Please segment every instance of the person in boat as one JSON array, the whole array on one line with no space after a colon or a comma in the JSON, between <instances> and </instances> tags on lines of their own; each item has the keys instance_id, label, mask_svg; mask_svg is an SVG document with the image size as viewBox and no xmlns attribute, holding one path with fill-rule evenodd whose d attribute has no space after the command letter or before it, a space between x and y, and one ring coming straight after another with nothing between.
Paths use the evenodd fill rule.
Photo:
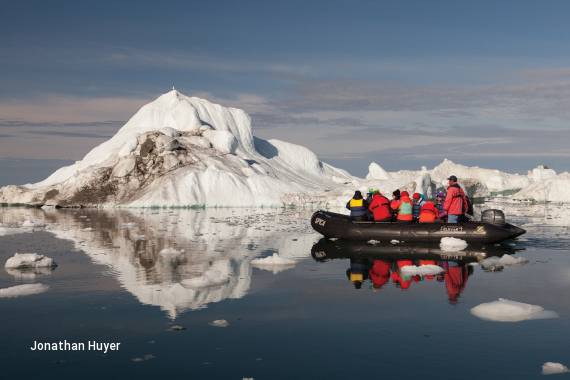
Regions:
<instances>
[{"instance_id":1,"label":"person in boat","mask_svg":"<svg viewBox=\"0 0 570 380\"><path fill-rule=\"evenodd\" d=\"M378 191L375 191L372 197L372 201L369 206L370 212L372 212L373 220L376 222L381 222L390 221L392 217L392 212L390 206L390 201Z\"/></svg>"},{"instance_id":2,"label":"person in boat","mask_svg":"<svg viewBox=\"0 0 570 380\"><path fill-rule=\"evenodd\" d=\"M352 220L359 221L368 221L368 204L363 197L361 192L357 190L354 194L352 198L347 202L346 207L350 212L350 216Z\"/></svg>"},{"instance_id":3,"label":"person in boat","mask_svg":"<svg viewBox=\"0 0 570 380\"><path fill-rule=\"evenodd\" d=\"M439 217L439 212L435 204L431 201L426 201L421 207L419 214L418 221L420 223L434 223Z\"/></svg>"},{"instance_id":4,"label":"person in boat","mask_svg":"<svg viewBox=\"0 0 570 380\"><path fill-rule=\"evenodd\" d=\"M442 219L443 220L445 219L447 215L443 207L446 195L443 191L439 191L436 196L435 201L435 205L438 211L438 219Z\"/></svg>"},{"instance_id":5,"label":"person in boat","mask_svg":"<svg viewBox=\"0 0 570 380\"><path fill-rule=\"evenodd\" d=\"M411 200L407 191L403 191L400 195L400 199L396 202L392 202L391 206L393 210L397 213L396 220L399 222L409 222L413 221L413 214L412 216L413 208L412 200Z\"/></svg>"},{"instance_id":6,"label":"person in boat","mask_svg":"<svg viewBox=\"0 0 570 380\"><path fill-rule=\"evenodd\" d=\"M466 212L468 208L468 203L467 198L463 189L459 186L457 177L455 175L451 175L448 179L448 183L447 194L444 203L443 207L447 215L447 223L458 223L462 219Z\"/></svg>"},{"instance_id":7,"label":"person in boat","mask_svg":"<svg viewBox=\"0 0 570 380\"><path fill-rule=\"evenodd\" d=\"M417 221L419 217L421 208L425 202L425 198L424 195L419 193L415 192L412 197L413 199L413 211L412 209L413 220Z\"/></svg>"}]
</instances>

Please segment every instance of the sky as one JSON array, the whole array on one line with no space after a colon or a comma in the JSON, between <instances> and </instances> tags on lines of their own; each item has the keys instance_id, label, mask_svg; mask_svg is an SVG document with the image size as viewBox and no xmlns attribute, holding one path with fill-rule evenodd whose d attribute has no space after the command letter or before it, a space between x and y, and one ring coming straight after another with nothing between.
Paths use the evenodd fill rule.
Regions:
<instances>
[{"instance_id":1,"label":"sky","mask_svg":"<svg viewBox=\"0 0 570 380\"><path fill-rule=\"evenodd\" d=\"M109 138L138 108L175 86L181 92L245 110L252 116L255 136L277 138L308 146L327 162L364 176L371 160L390 170L430 167L448 158L461 163L521 172L543 163L560 171L569 170L570 113L570 1L339 1L140 1L0 1L0 170L0 184L29 182L41 179L62 164L81 159L91 148Z\"/></svg>"}]
</instances>

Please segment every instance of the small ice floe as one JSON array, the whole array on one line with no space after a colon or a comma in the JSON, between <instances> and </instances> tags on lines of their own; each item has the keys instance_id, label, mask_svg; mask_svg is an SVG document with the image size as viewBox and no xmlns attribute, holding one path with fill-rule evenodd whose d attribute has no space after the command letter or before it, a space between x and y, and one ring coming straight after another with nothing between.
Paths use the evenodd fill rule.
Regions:
<instances>
[{"instance_id":1,"label":"small ice floe","mask_svg":"<svg viewBox=\"0 0 570 380\"><path fill-rule=\"evenodd\" d=\"M560 374L570 372L570 369L566 366L560 363L554 362L547 362L542 365L542 373L543 375L547 375Z\"/></svg>"},{"instance_id":2,"label":"small ice floe","mask_svg":"<svg viewBox=\"0 0 570 380\"><path fill-rule=\"evenodd\" d=\"M518 322L528 320L558 318L558 314L554 311L546 310L541 306L523 303L500 298L496 301L481 304L472 308L470 313L477 317L485 320L501 322Z\"/></svg>"},{"instance_id":3,"label":"small ice floe","mask_svg":"<svg viewBox=\"0 0 570 380\"><path fill-rule=\"evenodd\" d=\"M394 245L401 243L400 242L400 241L395 239L394 239L389 242Z\"/></svg>"},{"instance_id":4,"label":"small ice floe","mask_svg":"<svg viewBox=\"0 0 570 380\"><path fill-rule=\"evenodd\" d=\"M48 290L49 288L48 286L43 284L38 283L36 284L26 284L14 286L6 288L0 289L0 298L13 298L23 296L33 295L42 293Z\"/></svg>"},{"instance_id":5,"label":"small ice floe","mask_svg":"<svg viewBox=\"0 0 570 380\"><path fill-rule=\"evenodd\" d=\"M502 270L504 266L522 265L528 263L527 259L523 257L515 257L508 254L504 254L503 256L499 257L495 256L489 257L481 261L480 264L483 269L487 271L498 271Z\"/></svg>"},{"instance_id":6,"label":"small ice floe","mask_svg":"<svg viewBox=\"0 0 570 380\"><path fill-rule=\"evenodd\" d=\"M152 354L146 354L141 357L136 357L131 359L131 361L136 362L141 362L153 359L156 357Z\"/></svg>"},{"instance_id":7,"label":"small ice floe","mask_svg":"<svg viewBox=\"0 0 570 380\"><path fill-rule=\"evenodd\" d=\"M26 220L22 223L22 227L29 228L42 228L46 226L46 224L42 222L38 221Z\"/></svg>"},{"instance_id":8,"label":"small ice floe","mask_svg":"<svg viewBox=\"0 0 570 380\"><path fill-rule=\"evenodd\" d=\"M441 267L437 265L433 265L429 265L415 266L416 265L403 266L401 269L401 273L405 275L410 276L418 275L423 276L436 275L444 272L445 270Z\"/></svg>"},{"instance_id":9,"label":"small ice floe","mask_svg":"<svg viewBox=\"0 0 570 380\"><path fill-rule=\"evenodd\" d=\"M379 242L381 241L372 239L368 241L367 240L367 244L372 245L376 245L381 243Z\"/></svg>"},{"instance_id":10,"label":"small ice floe","mask_svg":"<svg viewBox=\"0 0 570 380\"><path fill-rule=\"evenodd\" d=\"M228 321L224 319L219 319L221 320L215 320L209 323L210 326L219 327L227 327L229 326L229 322Z\"/></svg>"},{"instance_id":11,"label":"small ice floe","mask_svg":"<svg viewBox=\"0 0 570 380\"><path fill-rule=\"evenodd\" d=\"M461 239L450 237L442 237L440 243L440 249L443 251L453 252L454 251L460 251L464 250L468 246L467 242Z\"/></svg>"},{"instance_id":12,"label":"small ice floe","mask_svg":"<svg viewBox=\"0 0 570 380\"><path fill-rule=\"evenodd\" d=\"M258 258L251 261L251 265L262 266L287 265L292 265L296 264L296 261L290 259L284 258L280 256L276 253L275 253L271 256L270 256L262 258Z\"/></svg>"},{"instance_id":13,"label":"small ice floe","mask_svg":"<svg viewBox=\"0 0 570 380\"><path fill-rule=\"evenodd\" d=\"M296 264L297 261L282 257L276 253L271 256L262 258L258 258L251 261L251 264L255 267L259 269L270 271L274 274L293 268Z\"/></svg>"},{"instance_id":14,"label":"small ice floe","mask_svg":"<svg viewBox=\"0 0 570 380\"><path fill-rule=\"evenodd\" d=\"M38 268L52 268L58 266L51 258L35 253L17 253L8 259L5 264L5 268L10 269Z\"/></svg>"}]
</instances>

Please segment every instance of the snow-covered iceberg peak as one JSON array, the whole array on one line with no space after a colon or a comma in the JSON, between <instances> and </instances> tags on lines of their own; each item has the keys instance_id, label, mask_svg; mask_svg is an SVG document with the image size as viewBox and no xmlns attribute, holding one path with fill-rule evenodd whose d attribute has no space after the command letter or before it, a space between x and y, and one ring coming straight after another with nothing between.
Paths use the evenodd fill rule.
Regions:
<instances>
[{"instance_id":1,"label":"snow-covered iceberg peak","mask_svg":"<svg viewBox=\"0 0 570 380\"><path fill-rule=\"evenodd\" d=\"M243 110L226 107L172 90L144 106L110 139L91 150L81 161L58 170L42 182L23 186L7 186L0 189L0 203L19 203L68 207L87 206L217 206L232 207L255 206L280 206L286 204L324 202L323 193L340 184L351 183L354 178L346 172L324 163L310 150L301 146L277 140L264 140L253 136L251 119Z\"/></svg>"}]
</instances>

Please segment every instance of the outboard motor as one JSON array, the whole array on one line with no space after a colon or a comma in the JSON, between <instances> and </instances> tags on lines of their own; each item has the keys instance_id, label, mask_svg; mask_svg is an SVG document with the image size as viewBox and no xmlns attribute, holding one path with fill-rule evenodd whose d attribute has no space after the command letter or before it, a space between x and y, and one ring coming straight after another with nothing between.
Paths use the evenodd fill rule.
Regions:
<instances>
[{"instance_id":1,"label":"outboard motor","mask_svg":"<svg viewBox=\"0 0 570 380\"><path fill-rule=\"evenodd\" d=\"M481 221L487 223L498 225L504 225L506 222L505 215L503 211L502 210L494 209L490 209L483 211L481 215Z\"/></svg>"}]
</instances>

